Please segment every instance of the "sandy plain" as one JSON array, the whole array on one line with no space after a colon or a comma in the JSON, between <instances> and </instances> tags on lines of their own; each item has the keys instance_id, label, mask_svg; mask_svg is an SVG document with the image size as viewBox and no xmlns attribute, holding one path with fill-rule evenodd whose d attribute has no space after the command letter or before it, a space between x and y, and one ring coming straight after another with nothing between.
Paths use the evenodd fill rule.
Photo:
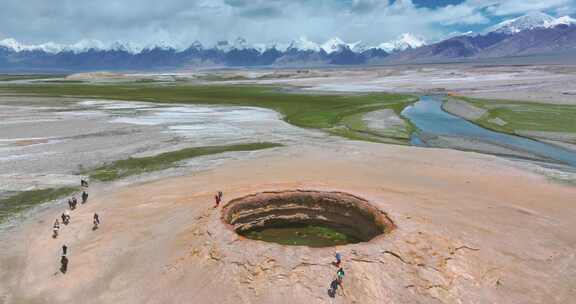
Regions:
<instances>
[{"instance_id":1,"label":"sandy plain","mask_svg":"<svg viewBox=\"0 0 576 304\"><path fill-rule=\"evenodd\" d=\"M58 213L50 209L29 219L3 241L0 250L0 298L6 303L77 303L80 298L85 303L439 303L567 303L575 296L576 249L574 187L550 183L542 177L512 167L507 161L491 156L436 149L421 149L354 142L333 151L314 148L287 148L280 153L252 160L232 161L221 167L190 176L170 178L132 186L94 185L89 202L72 213L72 223L65 227L57 241L50 238L50 224ZM379 237L367 243L320 249L284 246L241 238L222 222L219 209L213 209L212 194L223 189L226 200L260 191L285 189L339 190L364 197L389 215L398 227L390 234ZM347 273L343 291L334 298L328 297L327 290L336 270L331 264L335 250L342 252ZM58 272L59 250L63 242L70 247L70 265L66 275ZM98 231L91 231L91 217L95 211L101 215L103 223Z\"/></svg>"}]
</instances>

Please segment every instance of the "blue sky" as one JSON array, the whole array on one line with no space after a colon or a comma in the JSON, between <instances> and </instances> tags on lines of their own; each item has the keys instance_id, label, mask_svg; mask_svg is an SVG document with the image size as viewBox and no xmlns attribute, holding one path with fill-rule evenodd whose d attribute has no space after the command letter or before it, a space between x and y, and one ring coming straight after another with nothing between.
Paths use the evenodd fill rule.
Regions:
<instances>
[{"instance_id":1,"label":"blue sky","mask_svg":"<svg viewBox=\"0 0 576 304\"><path fill-rule=\"evenodd\" d=\"M410 32L434 40L455 32L463 32L482 29L502 20L535 11L542 11L555 16L572 15L576 14L576 0L326 0L50 0L1 0L0 5L0 39L9 37L28 43L40 43L51 41L58 43L72 43L82 39L96 39L106 42L118 40L129 41L143 45L163 41L179 46L187 45L196 40L209 44L219 40L243 37L252 43L288 42L301 36L320 42L336 36L350 42L361 40L369 44L375 44L392 39L404 32Z\"/></svg>"}]
</instances>

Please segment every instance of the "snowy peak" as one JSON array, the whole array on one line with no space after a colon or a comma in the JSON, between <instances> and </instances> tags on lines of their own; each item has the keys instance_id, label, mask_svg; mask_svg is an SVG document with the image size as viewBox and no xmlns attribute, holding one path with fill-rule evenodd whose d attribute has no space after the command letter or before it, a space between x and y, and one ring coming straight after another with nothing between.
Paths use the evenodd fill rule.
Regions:
<instances>
[{"instance_id":1,"label":"snowy peak","mask_svg":"<svg viewBox=\"0 0 576 304\"><path fill-rule=\"evenodd\" d=\"M348 45L349 48L353 51L357 53L362 53L370 49L372 47L370 47L361 41L357 41L357 42L349 44Z\"/></svg>"},{"instance_id":2,"label":"snowy peak","mask_svg":"<svg viewBox=\"0 0 576 304\"><path fill-rule=\"evenodd\" d=\"M553 27L559 25L572 25L576 24L576 19L572 18L569 16L565 16L555 19L555 20L552 24Z\"/></svg>"},{"instance_id":3,"label":"snowy peak","mask_svg":"<svg viewBox=\"0 0 576 304\"><path fill-rule=\"evenodd\" d=\"M241 37L237 37L239 38L236 38L232 45L232 48L235 49L242 50L248 48L247 40Z\"/></svg>"},{"instance_id":4,"label":"snowy peak","mask_svg":"<svg viewBox=\"0 0 576 304\"><path fill-rule=\"evenodd\" d=\"M57 44L51 42L37 45L29 45L21 43L17 40L10 38L0 40L0 47L8 48L16 52L29 51L41 51L53 54L58 53L62 51L64 47L63 45Z\"/></svg>"},{"instance_id":5,"label":"snowy peak","mask_svg":"<svg viewBox=\"0 0 576 304\"><path fill-rule=\"evenodd\" d=\"M293 41L292 41L288 47L288 49L298 50L303 51L313 51L315 52L320 51L321 47L316 43L307 39L304 35L298 39Z\"/></svg>"},{"instance_id":6,"label":"snowy peak","mask_svg":"<svg viewBox=\"0 0 576 304\"><path fill-rule=\"evenodd\" d=\"M493 32L507 34L514 34L526 30L530 30L538 28L552 28L562 24L565 25L576 24L576 20L568 16L556 18L541 12L534 12L516 18L504 21L488 29L488 32Z\"/></svg>"},{"instance_id":7,"label":"snowy peak","mask_svg":"<svg viewBox=\"0 0 576 304\"><path fill-rule=\"evenodd\" d=\"M256 50L261 53L263 53L270 50L282 51L282 52L287 50L290 46L290 45L283 44L277 43L257 43L252 46L255 50Z\"/></svg>"},{"instance_id":8,"label":"snowy peak","mask_svg":"<svg viewBox=\"0 0 576 304\"><path fill-rule=\"evenodd\" d=\"M379 48L389 53L401 51L412 48L417 48L426 45L426 41L423 38L410 33L404 33L399 36L396 40L394 40L380 44L378 47Z\"/></svg>"},{"instance_id":9,"label":"snowy peak","mask_svg":"<svg viewBox=\"0 0 576 304\"><path fill-rule=\"evenodd\" d=\"M343 47L347 46L347 44L339 38L335 37L330 39L323 44L322 43L321 47L325 52L329 54L338 51Z\"/></svg>"},{"instance_id":10,"label":"snowy peak","mask_svg":"<svg viewBox=\"0 0 576 304\"><path fill-rule=\"evenodd\" d=\"M216 42L215 48L219 50L224 52L228 52L232 50L243 50L249 47L246 40L242 37L238 37L233 41L232 42L224 40Z\"/></svg>"},{"instance_id":11,"label":"snowy peak","mask_svg":"<svg viewBox=\"0 0 576 304\"><path fill-rule=\"evenodd\" d=\"M144 48L138 45L128 42L118 41L114 41L108 48L108 50L125 52L132 54L136 54L141 53Z\"/></svg>"},{"instance_id":12,"label":"snowy peak","mask_svg":"<svg viewBox=\"0 0 576 304\"><path fill-rule=\"evenodd\" d=\"M73 44L72 44L68 46L63 50L70 51L75 53L79 53L86 52L92 50L101 50L106 49L106 45L100 41L99 40L91 39L85 39Z\"/></svg>"},{"instance_id":13,"label":"snowy peak","mask_svg":"<svg viewBox=\"0 0 576 304\"><path fill-rule=\"evenodd\" d=\"M165 51L172 50L176 49L175 48L174 46L166 41L160 41L159 43L151 44L144 48L145 49L150 50L157 49Z\"/></svg>"},{"instance_id":14,"label":"snowy peak","mask_svg":"<svg viewBox=\"0 0 576 304\"><path fill-rule=\"evenodd\" d=\"M203 48L203 46L201 42L197 40L196 40L188 47L192 49L196 49L198 50Z\"/></svg>"}]
</instances>

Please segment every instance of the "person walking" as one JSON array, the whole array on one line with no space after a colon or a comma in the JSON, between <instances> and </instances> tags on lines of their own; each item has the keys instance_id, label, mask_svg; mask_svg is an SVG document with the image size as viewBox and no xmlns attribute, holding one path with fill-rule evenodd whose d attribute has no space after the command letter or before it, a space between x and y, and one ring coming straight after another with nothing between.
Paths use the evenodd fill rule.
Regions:
<instances>
[{"instance_id":1,"label":"person walking","mask_svg":"<svg viewBox=\"0 0 576 304\"><path fill-rule=\"evenodd\" d=\"M213 197L215 198L215 203L214 208L217 208L219 205L221 198L219 194L217 194Z\"/></svg>"},{"instance_id":2,"label":"person walking","mask_svg":"<svg viewBox=\"0 0 576 304\"><path fill-rule=\"evenodd\" d=\"M343 284L342 284L344 276L344 272L343 268L339 268L339 269L336 274L336 278L331 281L330 286L328 290L328 295L333 298L337 295L337 293L338 289L342 290L342 293L344 293Z\"/></svg>"},{"instance_id":3,"label":"person walking","mask_svg":"<svg viewBox=\"0 0 576 304\"><path fill-rule=\"evenodd\" d=\"M67 257L68 256L63 255L60 262L61 264L60 270L64 275L67 272L69 261Z\"/></svg>"},{"instance_id":4,"label":"person walking","mask_svg":"<svg viewBox=\"0 0 576 304\"><path fill-rule=\"evenodd\" d=\"M333 264L337 267L340 268L342 258L341 254L337 252L335 255L336 262Z\"/></svg>"},{"instance_id":5,"label":"person walking","mask_svg":"<svg viewBox=\"0 0 576 304\"><path fill-rule=\"evenodd\" d=\"M53 226L53 238L57 238L59 229L60 229L60 224L58 219L57 218Z\"/></svg>"},{"instance_id":6,"label":"person walking","mask_svg":"<svg viewBox=\"0 0 576 304\"><path fill-rule=\"evenodd\" d=\"M345 273L343 269L344 268L339 268L339 270L337 272L337 278L341 285L343 279L345 275Z\"/></svg>"},{"instance_id":7,"label":"person walking","mask_svg":"<svg viewBox=\"0 0 576 304\"><path fill-rule=\"evenodd\" d=\"M66 224L65 222L66 226L70 221L71 217L70 215L70 211L66 209L65 211L64 209L64 213L63 213L66 219Z\"/></svg>"},{"instance_id":8,"label":"person walking","mask_svg":"<svg viewBox=\"0 0 576 304\"><path fill-rule=\"evenodd\" d=\"M98 227L100 223L99 215L96 213L94 213L93 220L93 230L99 229L98 228Z\"/></svg>"},{"instance_id":9,"label":"person walking","mask_svg":"<svg viewBox=\"0 0 576 304\"><path fill-rule=\"evenodd\" d=\"M68 246L65 244L63 244L62 247L62 254L60 262L61 264L60 270L64 275L67 271L69 261L67 256L68 250Z\"/></svg>"},{"instance_id":10,"label":"person walking","mask_svg":"<svg viewBox=\"0 0 576 304\"><path fill-rule=\"evenodd\" d=\"M81 198L82 196L82 204L86 203L86 202L88 198L88 193L85 191L83 191Z\"/></svg>"}]
</instances>

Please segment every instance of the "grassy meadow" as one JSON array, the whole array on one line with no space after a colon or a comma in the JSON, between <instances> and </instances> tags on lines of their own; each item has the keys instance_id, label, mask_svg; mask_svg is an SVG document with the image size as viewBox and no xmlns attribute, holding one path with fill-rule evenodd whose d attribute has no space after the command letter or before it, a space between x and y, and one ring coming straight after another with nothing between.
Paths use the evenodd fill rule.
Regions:
<instances>
[{"instance_id":1,"label":"grassy meadow","mask_svg":"<svg viewBox=\"0 0 576 304\"><path fill-rule=\"evenodd\" d=\"M13 215L18 214L30 208L38 205L42 203L65 197L78 191L78 188L72 187L66 187L64 188L53 188L20 192L0 199L0 223L1 223Z\"/></svg>"},{"instance_id":2,"label":"grassy meadow","mask_svg":"<svg viewBox=\"0 0 576 304\"><path fill-rule=\"evenodd\" d=\"M148 157L134 158L130 158L113 162L84 173L89 175L91 179L101 181L111 181L130 176L166 169L175 166L177 162L196 157L222 153L229 152L252 151L277 147L281 146L280 144L270 143L252 143L248 144L244 144L224 146L213 146L192 148L188 148L164 153Z\"/></svg>"}]
</instances>

